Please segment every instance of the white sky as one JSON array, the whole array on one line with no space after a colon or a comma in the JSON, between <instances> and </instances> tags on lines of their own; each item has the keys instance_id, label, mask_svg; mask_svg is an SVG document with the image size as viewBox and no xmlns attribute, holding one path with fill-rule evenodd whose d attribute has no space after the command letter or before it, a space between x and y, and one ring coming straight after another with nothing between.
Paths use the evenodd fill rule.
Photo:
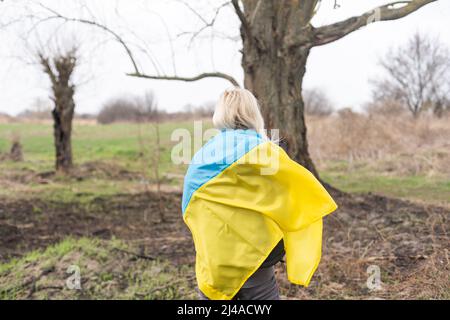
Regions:
<instances>
[{"instance_id":1,"label":"white sky","mask_svg":"<svg viewBox=\"0 0 450 320\"><path fill-rule=\"evenodd\" d=\"M80 53L82 64L76 76L77 83L81 83L76 98L78 113L96 113L106 100L124 94L141 94L150 89L155 92L161 109L172 111L180 110L186 104L198 104L216 99L222 90L230 86L227 81L219 79L206 79L196 82L162 81L130 78L124 74L134 70L122 47L97 29L77 24L67 24L53 32L60 22L47 22L29 32L31 22L22 22L0 31L0 112L14 114L31 107L37 98L46 99L49 94L49 82L38 66L23 62L30 59L29 48L36 48L38 43L47 48L48 39L57 39L64 44L74 37L81 45ZM328 93L336 108L351 106L357 109L370 97L369 78L378 74L377 59L391 47L404 43L414 33L418 31L438 37L450 47L450 0L439 0L400 20L372 24L336 42L313 49L308 61L305 87L320 87ZM42 0L43 4L68 16L90 18L90 12L101 22L108 25L131 43L145 46L160 70L170 75L174 73L171 46L168 35L172 38L183 32L199 30L203 22L178 0L91 0L87 1L65 0ZM190 36L180 37L172 42L175 55L176 73L181 76L190 76L207 71L221 71L231 74L242 83L243 76L240 64L240 41L225 39L219 36L211 40L212 29L206 29L191 47L187 48ZM363 12L390 1L370 0L340 0L341 8L333 9L333 0L324 0L313 22L315 26L337 21ZM31 13L41 15L45 13L44 9L27 0L6 0L0 3L0 24ZM215 34L238 38L239 23L230 6L221 11L214 28ZM214 8L225 2L218 0L187 1L209 21L214 14ZM154 65L137 47L133 46L143 71L150 74L156 74ZM82 6L87 2L89 10Z\"/></svg>"}]
</instances>

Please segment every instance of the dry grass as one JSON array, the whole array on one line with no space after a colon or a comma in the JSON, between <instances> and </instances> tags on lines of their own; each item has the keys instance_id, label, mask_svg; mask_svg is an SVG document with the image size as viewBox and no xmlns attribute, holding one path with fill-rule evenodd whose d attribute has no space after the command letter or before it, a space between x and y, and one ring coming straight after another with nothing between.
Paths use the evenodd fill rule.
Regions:
<instances>
[{"instance_id":1,"label":"dry grass","mask_svg":"<svg viewBox=\"0 0 450 320\"><path fill-rule=\"evenodd\" d=\"M449 220L448 209L435 206L414 204L410 202L373 195L359 196L336 196L340 209L325 219L322 261L309 287L304 289L289 283L286 278L284 265L279 265L277 270L279 275L278 279L284 296L289 299L450 299L450 265L448 248ZM378 290L370 290L366 284L371 273L368 267L379 267L381 286Z\"/></svg>"},{"instance_id":2,"label":"dry grass","mask_svg":"<svg viewBox=\"0 0 450 320\"><path fill-rule=\"evenodd\" d=\"M418 119L414 119L408 115L393 116L373 115L368 116L345 110L335 115L323 118L317 117L311 117L307 118L310 151L313 158L319 166L326 166L326 162L338 160L346 161L349 167L362 161L371 162L376 164L374 169L402 174L422 174L426 175L445 174L450 176L450 116L440 119L429 116L423 116Z\"/></svg>"}]
</instances>

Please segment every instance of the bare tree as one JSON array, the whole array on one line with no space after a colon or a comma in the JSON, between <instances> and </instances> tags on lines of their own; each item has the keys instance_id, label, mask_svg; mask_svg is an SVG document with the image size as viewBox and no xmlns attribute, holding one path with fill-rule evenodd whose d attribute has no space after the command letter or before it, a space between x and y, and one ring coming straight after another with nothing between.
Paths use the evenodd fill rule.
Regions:
<instances>
[{"instance_id":1,"label":"bare tree","mask_svg":"<svg viewBox=\"0 0 450 320\"><path fill-rule=\"evenodd\" d=\"M36 98L33 102L31 108L26 109L18 114L17 116L18 118L33 119L51 119L52 117L52 101L50 100L45 100L40 98Z\"/></svg>"},{"instance_id":2,"label":"bare tree","mask_svg":"<svg viewBox=\"0 0 450 320\"><path fill-rule=\"evenodd\" d=\"M141 152L142 165L142 172L144 180L145 190L147 195L151 200L152 196L150 189L150 180L147 171L150 166L153 170L153 179L156 185L156 194L158 198L158 214L161 222L167 222L165 211L166 212L163 201L162 187L163 178L160 173L161 151L163 150L160 135L160 127L161 115L158 109L157 101L153 91L147 91L142 98L138 99L137 101L141 111L143 112L138 122L138 140ZM144 124L149 122L151 120L150 124L151 140L146 140L143 134L142 130L147 131ZM147 210L145 213L147 219Z\"/></svg>"},{"instance_id":3,"label":"bare tree","mask_svg":"<svg viewBox=\"0 0 450 320\"><path fill-rule=\"evenodd\" d=\"M363 105L363 110L369 115L379 115L391 117L394 116L402 116L408 113L408 111L400 101L395 99L391 99L386 97L382 100L375 98L371 101L370 101Z\"/></svg>"},{"instance_id":4,"label":"bare tree","mask_svg":"<svg viewBox=\"0 0 450 320\"><path fill-rule=\"evenodd\" d=\"M163 202L162 192L161 188L162 182L162 178L159 171L160 171L161 155L162 148L160 134L160 118L157 113L154 123L153 121L153 126L155 134L154 141L155 143L154 148L155 148L152 159L152 167L154 171L154 177L156 184L158 200L158 210L161 222L166 222L165 208Z\"/></svg>"},{"instance_id":5,"label":"bare tree","mask_svg":"<svg viewBox=\"0 0 450 320\"><path fill-rule=\"evenodd\" d=\"M112 98L104 104L97 117L97 121L102 124L107 124L115 122L140 122L156 120L157 115L163 112L157 109L156 99L153 91L147 91L143 96L137 95L125 96Z\"/></svg>"},{"instance_id":6,"label":"bare tree","mask_svg":"<svg viewBox=\"0 0 450 320\"><path fill-rule=\"evenodd\" d=\"M155 120L153 121L158 121L160 120L158 116L159 112L157 104L157 101L154 92L150 90L147 90L142 97L138 97L136 103L140 114L140 118L141 120L150 121Z\"/></svg>"},{"instance_id":7,"label":"bare tree","mask_svg":"<svg viewBox=\"0 0 450 320\"><path fill-rule=\"evenodd\" d=\"M201 104L197 105L190 104L190 103L186 104L183 108L183 113L187 116L195 119L196 118L198 119L211 118L213 115L215 107L215 102L213 101L206 101Z\"/></svg>"},{"instance_id":8,"label":"bare tree","mask_svg":"<svg viewBox=\"0 0 450 320\"><path fill-rule=\"evenodd\" d=\"M305 108L305 112L307 115L324 116L330 115L333 112L333 108L331 102L328 97L324 91L318 88L313 88L311 89L307 89L303 90L303 96Z\"/></svg>"},{"instance_id":9,"label":"bare tree","mask_svg":"<svg viewBox=\"0 0 450 320\"><path fill-rule=\"evenodd\" d=\"M448 114L450 111L450 96L447 91L447 95L443 96L437 96L437 100L433 102L432 107L433 112L435 116L439 118L443 116L444 114Z\"/></svg>"},{"instance_id":10,"label":"bare tree","mask_svg":"<svg viewBox=\"0 0 450 320\"><path fill-rule=\"evenodd\" d=\"M71 137L72 129L72 122L74 114L75 104L74 98L75 86L72 81L72 77L77 64L77 51L75 47L71 49L61 52L53 56L49 56L40 50L38 53L39 61L43 68L43 70L48 76L51 82L52 94L52 98L54 105L52 113L54 124L54 141L56 152L56 171L66 172L70 170L73 164Z\"/></svg>"},{"instance_id":11,"label":"bare tree","mask_svg":"<svg viewBox=\"0 0 450 320\"><path fill-rule=\"evenodd\" d=\"M244 85L255 94L261 103L263 114L268 128L279 128L282 138L287 142L289 155L317 176L317 172L309 154L304 116L304 102L302 96L303 77L306 71L306 63L312 48L333 42L373 22L400 19L436 0L395 1L342 21L315 28L311 23L321 1L317 0L288 1L268 0L231 0L231 4L241 24L240 33L243 46L242 51L242 66L244 70ZM113 30L98 21L65 16L48 7L43 6L50 14L45 20L61 19L67 22L80 22L99 28L114 37L124 48L135 70L128 75L135 77L163 80L194 81L211 77L222 78L237 86L239 82L228 74L221 72L206 72L191 76L151 74L142 72L131 49L123 38ZM188 4L183 2L206 26L199 31L212 26L215 20L207 21ZM216 15L226 5L225 4L216 9Z\"/></svg>"},{"instance_id":12,"label":"bare tree","mask_svg":"<svg viewBox=\"0 0 450 320\"><path fill-rule=\"evenodd\" d=\"M97 122L101 124L108 124L116 122L134 122L138 121L140 113L138 109L134 100L127 97L114 97L105 102L102 107L97 116Z\"/></svg>"},{"instance_id":13,"label":"bare tree","mask_svg":"<svg viewBox=\"0 0 450 320\"><path fill-rule=\"evenodd\" d=\"M373 92L374 100L382 102L387 101L398 101L408 108L414 117L418 117L421 112L427 107L432 108L437 115L441 114L446 101L450 94L450 89L449 85L450 77L450 64L449 59L450 55L447 49L438 40L416 33L405 46L390 50L388 54L380 60L379 64L385 72L386 76L382 79L373 81Z\"/></svg>"},{"instance_id":14,"label":"bare tree","mask_svg":"<svg viewBox=\"0 0 450 320\"><path fill-rule=\"evenodd\" d=\"M160 222L166 222L165 208L163 202L163 197L161 187L163 179L160 174L161 152L162 148L160 136L160 113L158 109L157 100L153 91L149 90L143 96L137 100L137 104L141 113L138 123L139 123L139 141L143 160L143 174L147 181L149 180L146 173L149 166L146 159L148 155L151 164L150 166L153 170L153 176L156 186L156 194L158 198L158 211ZM152 139L148 141L144 141L141 130L141 125L145 121L151 123ZM146 181L146 192L151 200L151 196L149 186ZM153 152L146 152L145 144L149 146Z\"/></svg>"}]
</instances>

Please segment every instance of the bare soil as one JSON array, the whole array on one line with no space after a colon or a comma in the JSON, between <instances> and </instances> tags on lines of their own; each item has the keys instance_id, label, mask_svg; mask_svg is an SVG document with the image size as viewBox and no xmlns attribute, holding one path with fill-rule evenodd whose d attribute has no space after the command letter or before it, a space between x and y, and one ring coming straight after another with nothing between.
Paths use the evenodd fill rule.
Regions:
<instances>
[{"instance_id":1,"label":"bare soil","mask_svg":"<svg viewBox=\"0 0 450 320\"><path fill-rule=\"evenodd\" d=\"M0 261L6 261L14 257L19 257L31 250L42 248L60 241L68 236L79 237L96 237L104 239L116 238L130 241L150 254L157 257L168 258L176 263L188 263L193 261L193 246L189 232L181 217L181 195L177 193L163 193L163 200L166 217L166 222L160 222L157 212L159 206L156 194L150 193L133 195L119 195L109 198L97 198L87 205L81 205L77 203L70 203L44 202L38 199L11 201L7 199L0 199Z\"/></svg>"},{"instance_id":2,"label":"bare soil","mask_svg":"<svg viewBox=\"0 0 450 320\"><path fill-rule=\"evenodd\" d=\"M286 280L284 263L278 264L277 271L284 298L398 298L402 299L421 298L449 298L450 275L449 252L449 209L378 196L373 194L352 195L337 192L334 197L339 206L337 211L325 219L323 260L310 286L306 289L290 284ZM169 260L176 265L193 265L195 259L193 245L189 231L182 221L180 205L181 193L163 193L166 222L159 222L158 199L155 193L131 195L125 194L107 198L97 198L89 204L45 202L38 199L16 200L0 199L0 261L5 262L12 258L21 256L31 250L45 247L58 242L68 236L109 239L113 237L126 241L142 254ZM367 269L371 264L380 268L382 285L381 290L371 292L367 287Z\"/></svg>"}]
</instances>

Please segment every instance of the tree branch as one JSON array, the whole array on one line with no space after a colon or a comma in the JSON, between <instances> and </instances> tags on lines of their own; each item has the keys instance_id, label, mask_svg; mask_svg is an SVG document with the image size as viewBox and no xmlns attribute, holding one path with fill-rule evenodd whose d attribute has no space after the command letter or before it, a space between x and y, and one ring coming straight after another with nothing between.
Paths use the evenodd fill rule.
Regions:
<instances>
[{"instance_id":1,"label":"tree branch","mask_svg":"<svg viewBox=\"0 0 450 320\"><path fill-rule=\"evenodd\" d=\"M231 0L231 2L239 19L241 22L242 28L250 40L251 38L251 31L249 23L244 13L241 9L239 4L239 0Z\"/></svg>"},{"instance_id":2,"label":"tree branch","mask_svg":"<svg viewBox=\"0 0 450 320\"><path fill-rule=\"evenodd\" d=\"M38 4L46 10L52 13L54 15L51 17L47 17L47 19L59 19L63 20L67 22L76 22L90 25L101 29L106 32L110 34L122 45L126 52L131 62L136 73L139 73L139 69L137 63L131 50L126 43L119 34L114 31L106 26L95 21L79 18L73 18L67 17L52 9L46 6L41 3Z\"/></svg>"},{"instance_id":3,"label":"tree branch","mask_svg":"<svg viewBox=\"0 0 450 320\"><path fill-rule=\"evenodd\" d=\"M220 78L224 79L228 81L233 85L239 87L239 84L235 78L230 75L220 72L209 72L205 73L202 73L196 76L190 77L170 76L166 76L150 75L139 73L128 73L127 75L129 76L141 78L160 80L169 80L182 81L191 82L199 80L210 77L216 78Z\"/></svg>"},{"instance_id":4,"label":"tree branch","mask_svg":"<svg viewBox=\"0 0 450 320\"><path fill-rule=\"evenodd\" d=\"M200 19L204 24L200 29L194 32L184 32L180 33L177 37L187 35L191 35L191 39L190 39L188 47L189 48L191 47L193 42L198 35L208 28L212 28L214 25L218 17L221 10L226 7L231 3L228 1L219 6L215 9L215 13L211 20L209 21L208 21L204 18L193 8L187 3L183 1L181 2Z\"/></svg>"},{"instance_id":5,"label":"tree branch","mask_svg":"<svg viewBox=\"0 0 450 320\"><path fill-rule=\"evenodd\" d=\"M437 0L412 0L410 1L397 1L373 9L359 16L352 17L343 21L313 29L313 35L312 46L320 46L337 40L352 32L357 30L373 22L382 21L395 20L404 17L408 15L429 3L436 1ZM392 7L399 4L406 4L399 8L394 8Z\"/></svg>"},{"instance_id":6,"label":"tree branch","mask_svg":"<svg viewBox=\"0 0 450 320\"><path fill-rule=\"evenodd\" d=\"M110 34L122 45L133 65L134 69L134 73L127 73L128 76L150 79L163 80L174 80L191 82L210 77L225 79L234 85L239 87L238 81L230 75L220 72L208 72L200 74L196 76L190 77L169 76L159 75L149 75L141 73L138 66L131 49L122 37L114 31L106 26L95 21L79 18L73 18L65 16L54 10L40 3L38 4L42 7L54 15L47 19L60 19L69 22L76 22L90 25L101 29ZM213 24L221 8L225 7L229 3L224 3L217 9L216 14L211 23L206 22L209 26Z\"/></svg>"},{"instance_id":7,"label":"tree branch","mask_svg":"<svg viewBox=\"0 0 450 320\"><path fill-rule=\"evenodd\" d=\"M57 83L57 79L55 74L52 69L50 59L43 54L42 52L38 52L37 54L39 59L39 61L44 70L44 71L50 78L52 84L54 87Z\"/></svg>"}]
</instances>

